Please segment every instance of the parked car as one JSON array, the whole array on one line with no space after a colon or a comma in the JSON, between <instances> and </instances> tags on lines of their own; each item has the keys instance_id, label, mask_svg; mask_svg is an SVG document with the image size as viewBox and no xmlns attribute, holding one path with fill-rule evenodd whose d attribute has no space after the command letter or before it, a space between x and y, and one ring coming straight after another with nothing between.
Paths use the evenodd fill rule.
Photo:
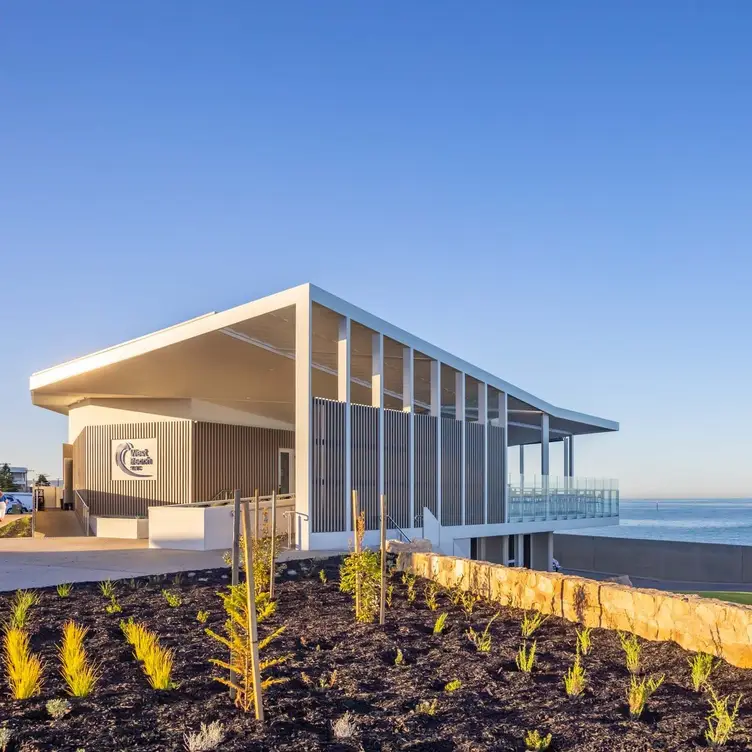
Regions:
<instances>
[{"instance_id":1,"label":"parked car","mask_svg":"<svg viewBox=\"0 0 752 752\"><path fill-rule=\"evenodd\" d=\"M6 501L6 514L18 514L31 513L32 509L32 495L27 493L5 492L2 495L2 501Z\"/></svg>"}]
</instances>

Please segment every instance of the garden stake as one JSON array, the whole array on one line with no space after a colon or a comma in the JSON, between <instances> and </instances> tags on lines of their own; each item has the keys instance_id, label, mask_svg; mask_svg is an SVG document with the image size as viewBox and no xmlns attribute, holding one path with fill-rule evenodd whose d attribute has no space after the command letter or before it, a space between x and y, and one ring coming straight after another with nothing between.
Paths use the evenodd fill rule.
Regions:
<instances>
[{"instance_id":1,"label":"garden stake","mask_svg":"<svg viewBox=\"0 0 752 752\"><path fill-rule=\"evenodd\" d=\"M359 518L359 507L358 490L352 490L352 515L354 538L354 549L355 553L360 553L360 544L357 529L357 521ZM356 604L355 608L356 614L356 619L360 616L361 606L361 591L360 572L356 576Z\"/></svg>"},{"instance_id":2,"label":"garden stake","mask_svg":"<svg viewBox=\"0 0 752 752\"><path fill-rule=\"evenodd\" d=\"M231 582L233 586L237 586L239 581L240 534L241 512L241 493L240 489L235 489L234 494L233 533L232 547L231 574ZM236 695L236 690L230 686L230 697L234 702ZM230 664L233 665L233 656L231 650L230 659ZM228 679L233 680L233 674L231 671Z\"/></svg>"},{"instance_id":3,"label":"garden stake","mask_svg":"<svg viewBox=\"0 0 752 752\"><path fill-rule=\"evenodd\" d=\"M274 601L275 587L275 554L276 532L276 491L272 490L271 509L271 550L270 573L270 577L269 594L270 600Z\"/></svg>"},{"instance_id":4,"label":"garden stake","mask_svg":"<svg viewBox=\"0 0 752 752\"><path fill-rule=\"evenodd\" d=\"M386 595L386 495L381 493L381 514L380 537L381 567L381 574L380 611L380 617L379 624L385 625Z\"/></svg>"},{"instance_id":5,"label":"garden stake","mask_svg":"<svg viewBox=\"0 0 752 752\"><path fill-rule=\"evenodd\" d=\"M264 719L260 673L258 640L257 617L255 598L255 586L252 562L253 552L253 541L251 537L250 510L250 500L243 508L243 518L246 544L244 552L244 559L246 571L246 591L248 618L248 632L251 648L253 679L253 688L256 719L263 723Z\"/></svg>"}]
</instances>

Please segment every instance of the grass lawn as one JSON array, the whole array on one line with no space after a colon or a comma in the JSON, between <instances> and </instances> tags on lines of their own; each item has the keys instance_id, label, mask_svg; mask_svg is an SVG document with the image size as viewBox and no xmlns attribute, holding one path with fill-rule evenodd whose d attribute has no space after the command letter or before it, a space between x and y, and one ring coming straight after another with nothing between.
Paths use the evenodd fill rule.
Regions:
<instances>
[{"instance_id":1,"label":"grass lawn","mask_svg":"<svg viewBox=\"0 0 752 752\"><path fill-rule=\"evenodd\" d=\"M729 602L738 603L746 605L752 605L752 592L720 591L682 591L688 594L695 594L707 598L712 598Z\"/></svg>"}]
</instances>

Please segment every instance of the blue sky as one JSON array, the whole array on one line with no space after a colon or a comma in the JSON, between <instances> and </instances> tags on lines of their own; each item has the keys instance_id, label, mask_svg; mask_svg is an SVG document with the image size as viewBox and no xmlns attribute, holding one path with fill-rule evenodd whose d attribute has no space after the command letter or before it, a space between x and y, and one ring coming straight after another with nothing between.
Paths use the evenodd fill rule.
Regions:
<instances>
[{"instance_id":1,"label":"blue sky","mask_svg":"<svg viewBox=\"0 0 752 752\"><path fill-rule=\"evenodd\" d=\"M3 366L0 370L0 459L57 475L66 419L30 405L27 379L33 371L210 310L218 310L309 280L559 405L620 420L621 434L579 440L577 474L619 477L624 496L752 496L752 402L749 396L752 269L752 6L745 2L691 3L227 2L14 2L5 3L0 31L0 256L2 275Z\"/></svg>"}]
</instances>

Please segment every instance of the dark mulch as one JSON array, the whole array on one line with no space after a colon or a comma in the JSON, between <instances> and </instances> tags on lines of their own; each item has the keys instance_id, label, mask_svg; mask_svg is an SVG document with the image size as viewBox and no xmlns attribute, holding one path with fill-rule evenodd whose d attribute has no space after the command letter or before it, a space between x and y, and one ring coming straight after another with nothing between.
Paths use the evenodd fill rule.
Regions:
<instances>
[{"instance_id":1,"label":"dark mulch","mask_svg":"<svg viewBox=\"0 0 752 752\"><path fill-rule=\"evenodd\" d=\"M423 584L419 582L417 603L408 606L399 574L394 574L394 600L386 626L354 624L349 596L339 593L337 582L338 559L325 562L329 583L322 586L317 575L323 563L295 562L279 575L279 607L276 616L262 626L262 634L283 623L288 631L267 650L274 654L290 654L290 661L275 671L290 681L269 688L265 698L267 722L263 729L231 705L225 689L213 679L208 657L222 655L195 618L199 608L211 611L209 625L219 629L224 617L215 591L227 584L227 570L202 571L176 585L138 580L141 587L133 591L126 582L116 583L123 614L107 615L97 584L77 585L69 599L59 599L54 589L44 589L31 620L33 648L43 654L48 669L42 698L16 703L4 692L0 699L0 721L14 732L12 749L98 752L183 749L183 732L197 730L201 721L221 720L228 732L220 750L394 750L431 751L522 750L525 730L536 728L553 734L552 750L642 751L707 749L703 739L707 706L704 698L690 690L686 651L671 643L643 643L644 664L651 673L666 673L666 682L651 700L643 720L629 721L624 697L629 680L616 633L593 630L594 653L585 659L590 686L582 699L568 700L561 680L574 655L575 625L551 617L537 633L538 666L531 676L520 674L513 663L520 640L520 613L504 607L491 629L493 644L490 654L477 653L464 634L469 624L481 630L498 608L480 604L469 619L442 594L439 612L430 612L423 599ZM91 699L73 701L73 711L61 721L50 721L44 706L49 698L65 696L55 654L62 622L70 617L90 627L88 649L104 665L104 676ZM121 636L118 619L132 615L158 632L164 645L175 648L175 678L180 687L168 692L153 691ZM722 663L713 680L720 694L744 693L739 729L727 749L746 750L752 727L752 673ZM353 739L336 740L331 724L349 710L358 728ZM160 592L165 585L182 592L183 605L170 609ZM334 688L316 690L302 680L303 672L315 683L337 670ZM438 699L438 713L432 717L415 713L419 701ZM432 625L440 611L449 611L447 632L434 637ZM458 678L463 686L451 694L444 692L445 683ZM10 594L0 594L0 613L6 613ZM404 666L394 666L397 647L404 653Z\"/></svg>"}]
</instances>

